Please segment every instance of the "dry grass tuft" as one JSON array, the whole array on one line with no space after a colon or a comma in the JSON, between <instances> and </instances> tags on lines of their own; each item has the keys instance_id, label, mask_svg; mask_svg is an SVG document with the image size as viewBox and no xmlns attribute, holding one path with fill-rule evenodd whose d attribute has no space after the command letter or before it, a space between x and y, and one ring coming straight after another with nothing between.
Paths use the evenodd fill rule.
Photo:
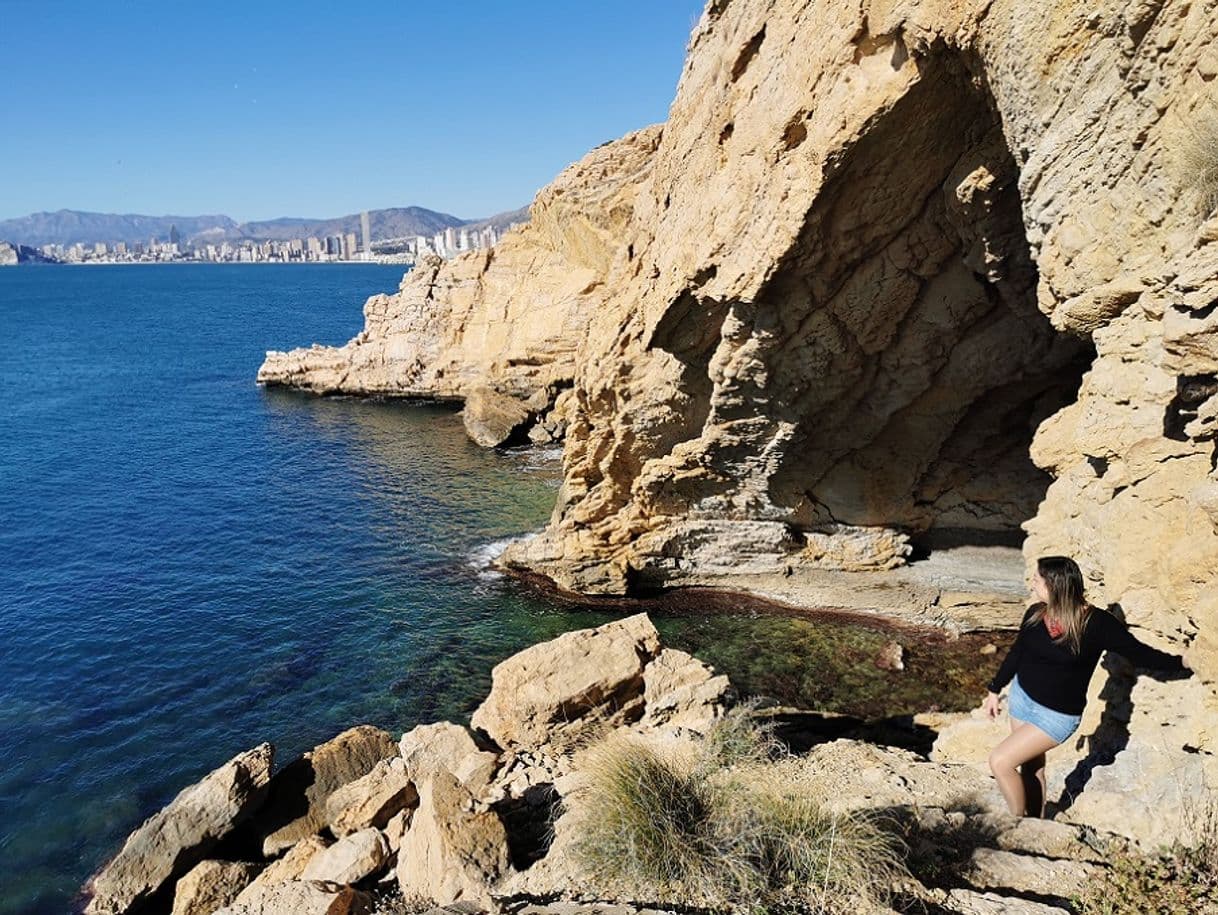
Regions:
<instances>
[{"instance_id":1,"label":"dry grass tuft","mask_svg":"<svg viewBox=\"0 0 1218 915\"><path fill-rule=\"evenodd\" d=\"M1198 204L1203 219L1210 217L1218 208L1218 104L1212 104L1204 108L1196 119L1186 124L1181 136L1178 150L1179 164L1183 177L1183 183L1196 194Z\"/></svg>"},{"instance_id":2,"label":"dry grass tuft","mask_svg":"<svg viewBox=\"0 0 1218 915\"><path fill-rule=\"evenodd\" d=\"M768 729L755 724L747 710L727 715L702 742L661 744L617 735L586 751L580 769L584 777L572 811L577 821L572 852L578 864L601 891L653 903L693 906L720 911L780 911L825 912L861 911L888 898L894 883L906 875L900 839L880 821L864 815L833 813L796 778L797 770Z\"/></svg>"}]
</instances>

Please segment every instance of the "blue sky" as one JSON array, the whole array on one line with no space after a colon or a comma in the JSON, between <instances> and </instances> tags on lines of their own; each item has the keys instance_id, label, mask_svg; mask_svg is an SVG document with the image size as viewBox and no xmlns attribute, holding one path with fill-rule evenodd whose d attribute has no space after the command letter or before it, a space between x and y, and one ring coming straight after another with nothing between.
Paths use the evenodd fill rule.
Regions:
<instances>
[{"instance_id":1,"label":"blue sky","mask_svg":"<svg viewBox=\"0 0 1218 915\"><path fill-rule=\"evenodd\" d=\"M470 219L523 205L562 168L599 143L665 118L681 71L686 43L704 0L447 0L387 2L266 2L262 0L140 3L0 0L0 219L60 208L155 215L225 213L240 221L286 216L334 216L367 208L420 205Z\"/></svg>"}]
</instances>

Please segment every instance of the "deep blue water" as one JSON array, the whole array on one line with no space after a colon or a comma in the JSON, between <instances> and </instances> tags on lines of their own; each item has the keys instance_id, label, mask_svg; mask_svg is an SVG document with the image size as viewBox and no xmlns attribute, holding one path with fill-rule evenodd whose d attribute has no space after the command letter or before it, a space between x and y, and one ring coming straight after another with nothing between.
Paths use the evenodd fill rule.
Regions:
<instances>
[{"instance_id":1,"label":"deep blue water","mask_svg":"<svg viewBox=\"0 0 1218 915\"><path fill-rule=\"evenodd\" d=\"M361 328L364 297L397 288L402 268L367 265L142 265L0 268L0 827L0 913L64 913L80 885L142 820L186 786L242 750L268 739L277 746L277 766L347 727L368 721L397 734L421 721L465 720L489 687L491 666L526 645L618 616L624 609L575 607L478 568L497 541L541 527L553 507L559 474L557 453L485 450L468 441L453 407L313 396L259 388L253 380L265 351L314 342L341 344ZM759 612L729 597L702 596L651 609L666 642L696 653L730 675L738 687L803 705L870 716L931 707L968 708L992 671L969 639L908 646L905 675L879 670L872 661L891 633L875 621L854 625Z\"/></svg>"},{"instance_id":2,"label":"deep blue water","mask_svg":"<svg viewBox=\"0 0 1218 915\"><path fill-rule=\"evenodd\" d=\"M180 789L242 749L268 738L276 744L279 762L363 720L399 731L420 721L461 716L489 684L489 666L516 648L601 618L556 610L504 580L481 578L468 559L481 545L540 526L554 504L556 461L481 449L467 440L452 408L313 397L259 388L253 380L265 350L312 342L342 343L361 328L364 297L396 288L403 268L376 266L138 266L13 268L0 271L0 806L0 912L63 912L77 887L139 821Z\"/></svg>"}]
</instances>

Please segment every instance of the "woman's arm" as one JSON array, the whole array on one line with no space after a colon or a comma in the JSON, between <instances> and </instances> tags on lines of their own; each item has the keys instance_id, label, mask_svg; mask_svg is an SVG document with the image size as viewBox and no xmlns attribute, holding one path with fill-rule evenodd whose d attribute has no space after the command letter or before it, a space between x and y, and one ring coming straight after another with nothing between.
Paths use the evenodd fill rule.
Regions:
<instances>
[{"instance_id":1,"label":"woman's arm","mask_svg":"<svg viewBox=\"0 0 1218 915\"><path fill-rule=\"evenodd\" d=\"M1039 604L1034 604L1026 610L1018 631L1016 638L995 675L987 687L990 693L997 694L1012 680L1018 669L1018 663L1022 652L1022 648L1027 621Z\"/></svg>"},{"instance_id":2,"label":"woman's arm","mask_svg":"<svg viewBox=\"0 0 1218 915\"><path fill-rule=\"evenodd\" d=\"M1023 634L1023 627L1020 631L996 673L987 687L989 692L997 694L1012 680L1017 670L1019 658L1022 650Z\"/></svg>"},{"instance_id":3,"label":"woman's arm","mask_svg":"<svg viewBox=\"0 0 1218 915\"><path fill-rule=\"evenodd\" d=\"M1182 656L1161 651L1138 640L1122 622L1106 611L1099 611L1107 618L1101 631L1103 636L1103 647L1121 655L1138 667L1155 670L1172 671L1189 670Z\"/></svg>"}]
</instances>

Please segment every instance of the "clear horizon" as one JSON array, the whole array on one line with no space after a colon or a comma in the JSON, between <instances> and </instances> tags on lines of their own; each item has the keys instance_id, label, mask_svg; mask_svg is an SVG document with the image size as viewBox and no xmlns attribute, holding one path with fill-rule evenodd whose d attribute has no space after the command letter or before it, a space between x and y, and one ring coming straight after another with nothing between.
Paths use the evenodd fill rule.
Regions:
<instances>
[{"instance_id":1,"label":"clear horizon","mask_svg":"<svg viewBox=\"0 0 1218 915\"><path fill-rule=\"evenodd\" d=\"M628 0L607 11L549 0L503 5L479 0L460 9L371 3L350 11L319 3L181 8L140 2L113 8L64 1L27 6L0 0L7 24L0 36L0 80L14 89L7 100L10 129L0 140L0 173L22 179L7 182L0 220L65 209L98 213L191 216L222 213L242 223L280 218L331 218L370 209L415 206L475 220L526 205L558 172L599 144L665 118L681 72L688 36L701 13L704 0Z\"/></svg>"}]
</instances>

